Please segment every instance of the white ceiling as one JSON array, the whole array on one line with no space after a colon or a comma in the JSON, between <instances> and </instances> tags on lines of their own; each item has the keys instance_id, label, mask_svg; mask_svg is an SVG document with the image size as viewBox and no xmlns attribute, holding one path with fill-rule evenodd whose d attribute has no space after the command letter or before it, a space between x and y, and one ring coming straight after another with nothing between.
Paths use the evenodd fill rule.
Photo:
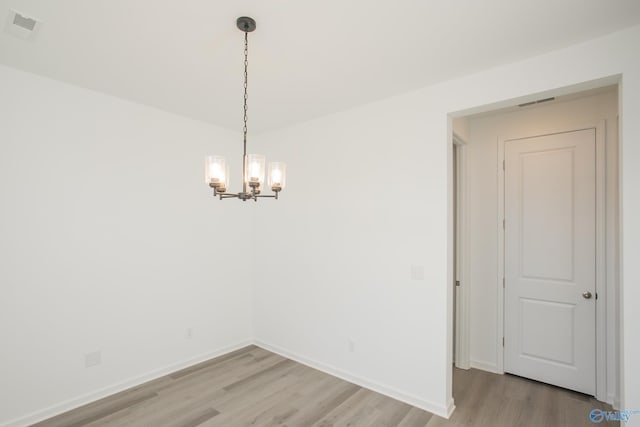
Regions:
<instances>
[{"instance_id":1,"label":"white ceiling","mask_svg":"<svg viewBox=\"0 0 640 427\"><path fill-rule=\"evenodd\" d=\"M264 130L302 121L504 63L556 49L640 23L640 0L325 0L319 1L277 0L0 0L0 63L240 131L242 123L242 88L243 34L234 26L237 17L245 14L256 18L258 29L249 36L249 131ZM5 31L10 8L44 22L33 41L18 38Z\"/></svg>"}]
</instances>

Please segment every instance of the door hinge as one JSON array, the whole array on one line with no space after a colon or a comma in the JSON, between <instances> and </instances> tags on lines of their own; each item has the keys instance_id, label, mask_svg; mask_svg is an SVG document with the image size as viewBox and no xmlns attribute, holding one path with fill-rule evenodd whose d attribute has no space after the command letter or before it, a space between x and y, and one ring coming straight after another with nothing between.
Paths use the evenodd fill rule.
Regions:
<instances>
[{"instance_id":1,"label":"door hinge","mask_svg":"<svg viewBox=\"0 0 640 427\"><path fill-rule=\"evenodd\" d=\"M505 288L505 283L506 281L504 277L503 278L502 280L503 288Z\"/></svg>"},{"instance_id":2,"label":"door hinge","mask_svg":"<svg viewBox=\"0 0 640 427\"><path fill-rule=\"evenodd\" d=\"M595 296L596 301L598 298L598 294L596 291Z\"/></svg>"},{"instance_id":3,"label":"door hinge","mask_svg":"<svg viewBox=\"0 0 640 427\"><path fill-rule=\"evenodd\" d=\"M506 227L505 222L506 222L504 218L502 222L503 228L504 230Z\"/></svg>"},{"instance_id":4,"label":"door hinge","mask_svg":"<svg viewBox=\"0 0 640 427\"><path fill-rule=\"evenodd\" d=\"M504 348L505 344L505 339L506 338L502 337L502 345Z\"/></svg>"},{"instance_id":5,"label":"door hinge","mask_svg":"<svg viewBox=\"0 0 640 427\"><path fill-rule=\"evenodd\" d=\"M457 280L455 282L456 287L459 287L460 286L460 282L461 281Z\"/></svg>"},{"instance_id":6,"label":"door hinge","mask_svg":"<svg viewBox=\"0 0 640 427\"><path fill-rule=\"evenodd\" d=\"M506 170L505 160L503 160L502 165L503 167L503 171Z\"/></svg>"}]
</instances>

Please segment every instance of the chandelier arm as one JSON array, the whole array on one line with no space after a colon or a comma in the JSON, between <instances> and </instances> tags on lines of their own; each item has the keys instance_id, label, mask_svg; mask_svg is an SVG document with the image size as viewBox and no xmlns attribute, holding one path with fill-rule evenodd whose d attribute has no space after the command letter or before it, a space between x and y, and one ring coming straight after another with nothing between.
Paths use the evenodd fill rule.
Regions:
<instances>
[{"instance_id":1,"label":"chandelier arm","mask_svg":"<svg viewBox=\"0 0 640 427\"><path fill-rule=\"evenodd\" d=\"M230 193L218 193L218 194L220 197L220 199L227 198L237 198L239 197L238 194Z\"/></svg>"},{"instance_id":2,"label":"chandelier arm","mask_svg":"<svg viewBox=\"0 0 640 427\"><path fill-rule=\"evenodd\" d=\"M218 192L214 187L214 197L218 196L221 198L219 199L228 198L237 198L238 196L238 194L225 192Z\"/></svg>"}]
</instances>

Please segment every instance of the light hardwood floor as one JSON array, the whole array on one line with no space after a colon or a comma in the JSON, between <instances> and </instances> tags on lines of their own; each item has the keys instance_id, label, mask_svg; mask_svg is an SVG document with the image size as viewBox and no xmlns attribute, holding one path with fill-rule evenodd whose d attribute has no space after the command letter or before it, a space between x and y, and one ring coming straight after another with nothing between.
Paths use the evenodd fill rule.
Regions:
<instances>
[{"instance_id":1,"label":"light hardwood floor","mask_svg":"<svg viewBox=\"0 0 640 427\"><path fill-rule=\"evenodd\" d=\"M147 427L285 426L289 427L350 426L429 427L452 426L592 426L588 418L589 411L594 408L611 409L596 401L579 394L515 377L497 375L475 370L464 371L454 370L454 393L457 409L449 421L414 407L328 375L255 346L250 346L237 351L166 376L36 424L40 427L116 426Z\"/></svg>"},{"instance_id":2,"label":"light hardwood floor","mask_svg":"<svg viewBox=\"0 0 640 427\"><path fill-rule=\"evenodd\" d=\"M589 420L589 414L594 408L612 412L612 407L593 398L582 394L546 384L511 375L499 375L475 369L463 370L453 368L453 391L456 409L450 419L446 420L434 415L426 427L572 427L619 426L618 422L606 421L596 425Z\"/></svg>"}]
</instances>

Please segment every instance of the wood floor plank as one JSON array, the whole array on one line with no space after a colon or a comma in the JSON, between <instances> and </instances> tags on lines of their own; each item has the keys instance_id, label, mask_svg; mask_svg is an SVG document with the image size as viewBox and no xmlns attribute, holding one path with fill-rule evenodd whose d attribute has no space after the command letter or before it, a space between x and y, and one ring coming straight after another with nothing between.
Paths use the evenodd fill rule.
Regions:
<instances>
[{"instance_id":1,"label":"wood floor plank","mask_svg":"<svg viewBox=\"0 0 640 427\"><path fill-rule=\"evenodd\" d=\"M234 379L230 382L236 381L235 377L239 377L252 374L252 369L259 370L263 367L276 363L285 359L280 356L275 354L263 351L252 351L242 354L237 354L232 358L228 358L222 361L216 363L203 366L196 370L191 370L172 379L182 379L178 382L174 381L170 384L166 384L157 388L158 391L168 388L175 389L177 384L186 387L192 382L198 383L202 382L202 377L210 377L214 381L221 382L227 379Z\"/></svg>"},{"instance_id":2,"label":"wood floor plank","mask_svg":"<svg viewBox=\"0 0 640 427\"><path fill-rule=\"evenodd\" d=\"M285 359L268 368L254 373L254 374L247 376L223 387L225 391L230 392L252 388L258 384L262 384L280 375L290 369L296 366L296 362L288 359Z\"/></svg>"},{"instance_id":3,"label":"wood floor plank","mask_svg":"<svg viewBox=\"0 0 640 427\"><path fill-rule=\"evenodd\" d=\"M204 408L206 409L197 412L187 413L183 415L184 416L175 420L172 426L166 426L169 427L196 427L211 419L220 414L217 410L210 408Z\"/></svg>"},{"instance_id":4,"label":"wood floor plank","mask_svg":"<svg viewBox=\"0 0 640 427\"><path fill-rule=\"evenodd\" d=\"M212 397L225 391L218 389L212 389L201 395L188 396L170 395L161 396L149 402L145 402L139 405L101 419L87 426L88 427L117 427L121 426L134 427L161 426L167 427L180 425L180 420L187 420L195 414L205 413L210 409L216 410L211 405Z\"/></svg>"},{"instance_id":5,"label":"wood floor plank","mask_svg":"<svg viewBox=\"0 0 640 427\"><path fill-rule=\"evenodd\" d=\"M343 383L338 383L333 386L330 393L320 396L320 399L312 399L293 417L290 420L289 426L309 426L322 419L329 413L362 388L358 386L347 382Z\"/></svg>"},{"instance_id":6,"label":"wood floor plank","mask_svg":"<svg viewBox=\"0 0 640 427\"><path fill-rule=\"evenodd\" d=\"M323 418L312 424L312 427L328 427L336 425L340 421L352 418L354 412L361 411L365 415L367 415L375 409L371 405L367 405L375 395L369 390L358 387L358 390L336 405L333 410L326 414Z\"/></svg>"},{"instance_id":7,"label":"wood floor plank","mask_svg":"<svg viewBox=\"0 0 640 427\"><path fill-rule=\"evenodd\" d=\"M264 410L255 416L256 422L265 427L287 425L293 422L293 425L299 425L291 418L299 413L300 409L309 403L309 401L317 397L317 394L326 389L331 383L335 384L335 379L326 374L304 367L301 371L305 375L301 375L296 371L292 371L288 374L297 379L291 386L289 392L277 399L274 404Z\"/></svg>"},{"instance_id":8,"label":"wood floor plank","mask_svg":"<svg viewBox=\"0 0 640 427\"><path fill-rule=\"evenodd\" d=\"M387 398L385 396L379 395L382 399L378 407L380 410L380 414L378 418L378 423L390 426L397 426L407 415L412 408L412 406L396 400Z\"/></svg>"},{"instance_id":9,"label":"wood floor plank","mask_svg":"<svg viewBox=\"0 0 640 427\"><path fill-rule=\"evenodd\" d=\"M610 406L584 395L510 375L498 375L473 369L466 371L454 369L453 390L457 408L449 420L331 376L255 346L249 346L138 386L36 424L36 427L241 427L249 426L272 427L341 427L497 427L580 426L591 425L588 416L592 409L613 410ZM606 421L600 425L611 426L620 424Z\"/></svg>"},{"instance_id":10,"label":"wood floor plank","mask_svg":"<svg viewBox=\"0 0 640 427\"><path fill-rule=\"evenodd\" d=\"M111 414L121 411L144 401L157 397L157 393L153 392L141 393L123 399L104 401L102 407L95 407L89 412L77 412L67 413L55 418L33 425L38 427L46 425L48 427L60 426L69 427L80 427L85 426L94 421L105 417Z\"/></svg>"},{"instance_id":11,"label":"wood floor plank","mask_svg":"<svg viewBox=\"0 0 640 427\"><path fill-rule=\"evenodd\" d=\"M278 366L278 370L274 372L266 372L262 377L256 377L254 382L246 382L237 387L228 390L224 388L225 395L218 398L213 402L214 407L225 414L231 412L239 413L246 406L259 404L261 400L269 398L273 395L280 394L279 398L285 398L285 388L300 381L299 377L290 374L292 370L297 368L296 364L287 365L283 364Z\"/></svg>"},{"instance_id":12,"label":"wood floor plank","mask_svg":"<svg viewBox=\"0 0 640 427\"><path fill-rule=\"evenodd\" d=\"M200 410L209 407L227 394L224 387L235 382L240 378L251 376L256 372L261 372L268 369L286 359L272 353L270 358L261 357L262 350L260 349L258 361L248 361L243 357L229 359L221 364L201 370L199 375L179 376L171 387L164 386L158 389L158 398L145 406L140 406L133 409L126 414L116 414L106 422L101 423L100 426L118 426L126 419L129 426L162 425L167 424L169 420L176 418L180 413ZM234 364L229 365L229 360Z\"/></svg>"},{"instance_id":13,"label":"wood floor plank","mask_svg":"<svg viewBox=\"0 0 640 427\"><path fill-rule=\"evenodd\" d=\"M225 427L233 425L244 426L258 426L262 425L259 418L261 414L278 404L283 398L286 399L292 395L293 391L292 385L299 381L298 377L289 375L279 377L271 382L271 384L265 384L252 389L250 393L225 402L221 404L216 403L216 408L221 411L221 415L210 422L202 425L209 427Z\"/></svg>"},{"instance_id":14,"label":"wood floor plank","mask_svg":"<svg viewBox=\"0 0 640 427\"><path fill-rule=\"evenodd\" d=\"M380 403L387 399L386 397L367 389L361 389L358 393L362 392L364 396L363 400L357 404L351 406L332 422L329 425L337 427L362 427L387 426L385 419L386 415L380 407Z\"/></svg>"},{"instance_id":15,"label":"wood floor plank","mask_svg":"<svg viewBox=\"0 0 640 427\"><path fill-rule=\"evenodd\" d=\"M201 370L196 374L189 374L170 384L166 384L156 389L159 394L169 394L192 393L196 392L200 388L208 386L213 386L217 388L221 388L268 368L286 359L272 353L269 357L258 360L250 358L246 359L242 358L223 362L223 364L209 367Z\"/></svg>"},{"instance_id":16,"label":"wood floor plank","mask_svg":"<svg viewBox=\"0 0 640 427\"><path fill-rule=\"evenodd\" d=\"M398 427L425 427L429 421L433 414L418 408L412 407L405 417L398 425Z\"/></svg>"},{"instance_id":17,"label":"wood floor plank","mask_svg":"<svg viewBox=\"0 0 640 427\"><path fill-rule=\"evenodd\" d=\"M187 368L180 370L169 375L172 379L176 379L189 374L193 373L211 366L214 366L230 359L247 358L250 352L258 347L251 345L228 353L220 356Z\"/></svg>"}]
</instances>

